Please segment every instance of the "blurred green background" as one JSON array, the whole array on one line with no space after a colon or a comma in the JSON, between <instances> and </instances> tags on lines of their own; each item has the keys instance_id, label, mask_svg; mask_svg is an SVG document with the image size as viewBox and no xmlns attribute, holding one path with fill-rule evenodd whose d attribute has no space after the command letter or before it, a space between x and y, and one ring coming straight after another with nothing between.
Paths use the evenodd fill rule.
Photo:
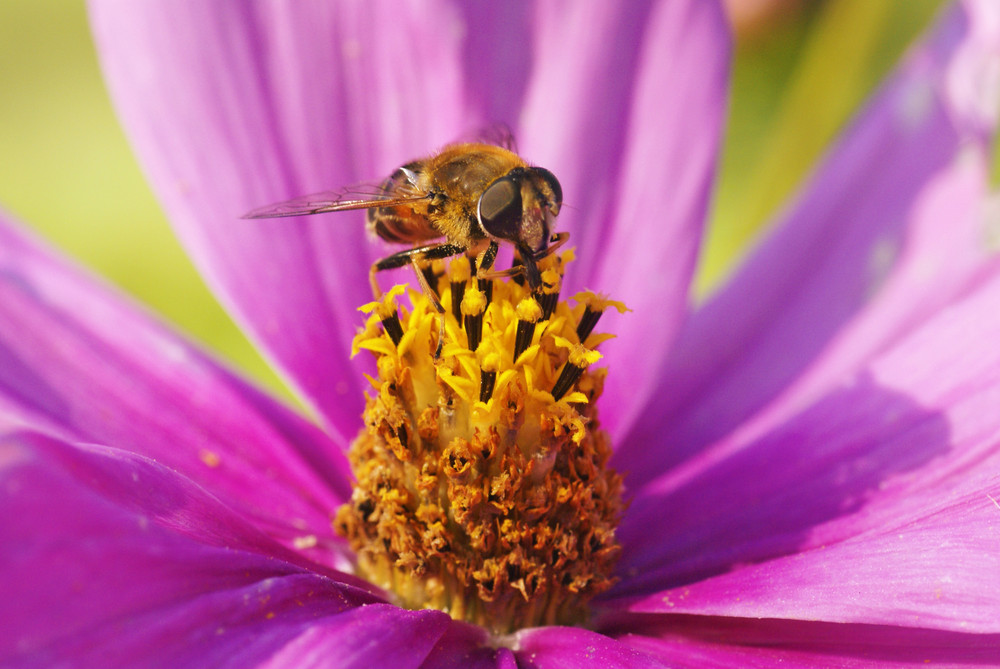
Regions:
<instances>
[{"instance_id":1,"label":"blurred green background","mask_svg":"<svg viewBox=\"0 0 1000 669\"><path fill-rule=\"evenodd\" d=\"M59 247L109 279L253 378L288 398L288 393L211 297L177 243L132 156L105 93L90 39L83 0L2 0L0 12L0 203ZM723 276L761 225L791 191L864 98L870 93L915 36L928 24L943 0L729 0L738 32L728 130L712 223L696 288L701 295Z\"/></svg>"}]
</instances>

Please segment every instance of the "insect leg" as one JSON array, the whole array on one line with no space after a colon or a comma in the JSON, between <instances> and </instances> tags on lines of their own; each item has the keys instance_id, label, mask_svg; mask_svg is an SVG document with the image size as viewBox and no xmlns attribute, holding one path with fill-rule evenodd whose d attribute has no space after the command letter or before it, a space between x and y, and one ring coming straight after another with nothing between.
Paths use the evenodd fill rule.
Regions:
<instances>
[{"instance_id":1,"label":"insect leg","mask_svg":"<svg viewBox=\"0 0 1000 669\"><path fill-rule=\"evenodd\" d=\"M376 272L402 267L408 264L412 264L416 267L419 281L421 273L417 267L417 263L422 260L432 260L450 257L462 253L465 249L456 245L447 243L438 243L410 249L398 252L379 260L372 265L370 271L370 281L375 299L381 298L382 294L376 278ZM440 301L436 299L436 295L424 278L421 282L421 286L429 296L434 295L433 302L440 311Z\"/></svg>"},{"instance_id":2,"label":"insect leg","mask_svg":"<svg viewBox=\"0 0 1000 669\"><path fill-rule=\"evenodd\" d=\"M486 249L483 250L476 259L476 275L478 276L482 273L486 273L491 268L497 257L499 247L496 241L491 241Z\"/></svg>"},{"instance_id":3,"label":"insect leg","mask_svg":"<svg viewBox=\"0 0 1000 669\"><path fill-rule=\"evenodd\" d=\"M538 266L539 261L551 255L567 242L569 238L569 232L560 232L552 236L546 249L537 254L522 255L522 260L524 264L526 277L530 285L534 291L538 291L541 285L541 278Z\"/></svg>"},{"instance_id":4,"label":"insect leg","mask_svg":"<svg viewBox=\"0 0 1000 669\"><path fill-rule=\"evenodd\" d=\"M517 276L517 275L524 274L525 270L523 265L516 265L504 270L500 270L482 271L477 274L477 278L481 279L492 280L501 278Z\"/></svg>"},{"instance_id":5,"label":"insect leg","mask_svg":"<svg viewBox=\"0 0 1000 669\"><path fill-rule=\"evenodd\" d=\"M425 260L442 259L463 253L465 249L457 245L446 243L439 243L406 250L391 255L378 261L372 265L370 272L370 278L374 294L377 300L382 295L376 279L376 272L384 270L398 268L408 264L412 265L422 289L440 315L439 332L439 337L434 357L439 358L442 352L445 327L445 310L437 294L430 285L420 268L419 263Z\"/></svg>"},{"instance_id":6,"label":"insect leg","mask_svg":"<svg viewBox=\"0 0 1000 669\"><path fill-rule=\"evenodd\" d=\"M436 292L431 286L426 276L419 265L421 258L413 257L411 262L419 283L424 293L431 301L434 307L439 313L443 315L445 310Z\"/></svg>"},{"instance_id":7,"label":"insect leg","mask_svg":"<svg viewBox=\"0 0 1000 669\"><path fill-rule=\"evenodd\" d=\"M494 250L491 257L485 258L491 249L487 248L481 255L484 260L488 260L488 264L482 266L482 269L476 274L480 278L489 280L528 274L524 265L515 265L505 270L488 271L496 256L496 250ZM534 260L540 260L552 254L565 244L569 238L569 232L560 232L552 235L549 246L539 255Z\"/></svg>"},{"instance_id":8,"label":"insect leg","mask_svg":"<svg viewBox=\"0 0 1000 669\"><path fill-rule=\"evenodd\" d=\"M550 255L556 251L569 240L569 232L560 232L552 235L550 239L548 247L539 255L534 259L540 260Z\"/></svg>"}]
</instances>

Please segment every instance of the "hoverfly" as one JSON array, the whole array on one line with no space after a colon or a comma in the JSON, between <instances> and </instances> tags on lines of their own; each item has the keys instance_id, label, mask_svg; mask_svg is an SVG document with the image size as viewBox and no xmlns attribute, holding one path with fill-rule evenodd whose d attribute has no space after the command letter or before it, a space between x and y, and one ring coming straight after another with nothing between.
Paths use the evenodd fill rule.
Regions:
<instances>
[{"instance_id":1,"label":"hoverfly","mask_svg":"<svg viewBox=\"0 0 1000 669\"><path fill-rule=\"evenodd\" d=\"M370 280L376 299L381 295L375 273L412 264L422 288L442 315L444 309L420 268L430 261L465 253L476 254L475 275L481 279L523 274L530 287L537 291L542 285L537 263L567 241L568 233L551 234L551 226L563 203L559 180L547 169L531 166L514 152L501 146L477 142L452 144L435 155L403 164L372 192L359 196L353 191L319 193L255 209L243 217L251 219L285 217L367 208L367 227L385 241L414 245L375 262L370 269ZM522 263L502 271L491 271L501 243L512 244ZM443 237L444 241L427 243Z\"/></svg>"}]
</instances>

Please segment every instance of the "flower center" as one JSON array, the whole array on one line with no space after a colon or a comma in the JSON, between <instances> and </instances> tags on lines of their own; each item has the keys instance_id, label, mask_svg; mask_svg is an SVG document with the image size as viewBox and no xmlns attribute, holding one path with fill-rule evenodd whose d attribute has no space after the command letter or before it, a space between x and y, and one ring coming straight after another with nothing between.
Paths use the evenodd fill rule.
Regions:
<instances>
[{"instance_id":1,"label":"flower center","mask_svg":"<svg viewBox=\"0 0 1000 669\"><path fill-rule=\"evenodd\" d=\"M601 356L593 349L609 336L590 333L605 307L625 308L591 293L576 295L574 307L558 299L562 276L571 251L542 261L544 288L536 296L514 280L473 280L468 258L436 263L424 273L444 304L444 344L436 357L441 318L423 292L407 291L413 309L398 314L394 299L405 291L398 285L381 300L361 308L372 315L354 341L354 354L364 348L375 355L378 373L366 403L363 429L348 453L357 481L350 501L338 510L334 525L357 553L359 574L395 595L399 604L409 608L437 608L498 633L539 625L583 623L589 600L613 585L612 569L620 551L614 532L623 509L621 477L606 467L611 452L607 435L598 429L596 405L607 370L589 367Z\"/></svg>"}]
</instances>

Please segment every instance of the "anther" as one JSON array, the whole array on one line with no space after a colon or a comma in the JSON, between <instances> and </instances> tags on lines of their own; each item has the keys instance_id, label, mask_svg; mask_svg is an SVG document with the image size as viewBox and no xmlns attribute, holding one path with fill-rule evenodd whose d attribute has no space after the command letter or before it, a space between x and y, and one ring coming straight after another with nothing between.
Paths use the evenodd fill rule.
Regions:
<instances>
[{"instance_id":1,"label":"anther","mask_svg":"<svg viewBox=\"0 0 1000 669\"><path fill-rule=\"evenodd\" d=\"M566 393L577 381L585 369L568 362L564 366L552 390L552 395L557 401L563 397Z\"/></svg>"},{"instance_id":2,"label":"anther","mask_svg":"<svg viewBox=\"0 0 1000 669\"><path fill-rule=\"evenodd\" d=\"M542 286L539 297L539 303L543 312L542 320L546 320L550 318L558 301L561 287L561 283L562 277L560 273L552 269L547 269L541 273L542 281Z\"/></svg>"},{"instance_id":3,"label":"anther","mask_svg":"<svg viewBox=\"0 0 1000 669\"><path fill-rule=\"evenodd\" d=\"M579 342L583 343L593 330L604 312L609 306L617 309L621 314L628 310L623 303L587 292L579 295L574 299L586 305L576 329Z\"/></svg>"},{"instance_id":4,"label":"anther","mask_svg":"<svg viewBox=\"0 0 1000 669\"><path fill-rule=\"evenodd\" d=\"M465 291L467 283L471 276L470 258L464 256L455 259L448 267L447 273L449 280L451 291L451 299L452 313L457 321L462 322L461 304Z\"/></svg>"},{"instance_id":5,"label":"anther","mask_svg":"<svg viewBox=\"0 0 1000 669\"><path fill-rule=\"evenodd\" d=\"M465 291L460 308L464 318L464 325L468 340L468 347L470 351L475 351L479 344L482 337L483 315L489 302L482 291L474 288Z\"/></svg>"},{"instance_id":6,"label":"anther","mask_svg":"<svg viewBox=\"0 0 1000 669\"><path fill-rule=\"evenodd\" d=\"M479 398L481 402L488 402L492 395L495 385L497 372L493 371L481 370L481 381Z\"/></svg>"},{"instance_id":7,"label":"anther","mask_svg":"<svg viewBox=\"0 0 1000 669\"><path fill-rule=\"evenodd\" d=\"M368 313L374 312L382 323L383 329L397 347L403 336L402 326L398 314L395 302L395 298L404 292L402 287L395 287L387 293L381 296L375 301L361 307L361 311Z\"/></svg>"},{"instance_id":8,"label":"anther","mask_svg":"<svg viewBox=\"0 0 1000 669\"><path fill-rule=\"evenodd\" d=\"M513 358L516 361L531 343L537 322L542 319L543 309L533 297L528 297L521 300L515 310L518 320Z\"/></svg>"},{"instance_id":9,"label":"anther","mask_svg":"<svg viewBox=\"0 0 1000 669\"><path fill-rule=\"evenodd\" d=\"M594 311L591 306L587 304L584 313L579 322L576 329L578 337L581 342L585 340L593 330L604 311Z\"/></svg>"},{"instance_id":10,"label":"anther","mask_svg":"<svg viewBox=\"0 0 1000 669\"><path fill-rule=\"evenodd\" d=\"M496 385L497 374L501 367L501 354L497 347L497 339L488 337L475 353L480 363L480 387L479 400L484 403L490 400Z\"/></svg>"},{"instance_id":11,"label":"anther","mask_svg":"<svg viewBox=\"0 0 1000 669\"><path fill-rule=\"evenodd\" d=\"M391 314L380 318L385 332L389 335L394 344L398 346L402 338L403 334L401 323L398 316L398 313L394 310Z\"/></svg>"},{"instance_id":12,"label":"anther","mask_svg":"<svg viewBox=\"0 0 1000 669\"><path fill-rule=\"evenodd\" d=\"M485 303L487 307L492 302L493 292L493 281L489 279L478 279L477 283L479 291L482 292L485 298Z\"/></svg>"},{"instance_id":13,"label":"anther","mask_svg":"<svg viewBox=\"0 0 1000 669\"><path fill-rule=\"evenodd\" d=\"M601 358L601 354L596 351L590 350L581 345L574 345L562 338L556 336L555 340L558 346L570 349L568 358L552 390L552 394L555 400L561 399L576 383L585 369L591 364Z\"/></svg>"}]
</instances>

